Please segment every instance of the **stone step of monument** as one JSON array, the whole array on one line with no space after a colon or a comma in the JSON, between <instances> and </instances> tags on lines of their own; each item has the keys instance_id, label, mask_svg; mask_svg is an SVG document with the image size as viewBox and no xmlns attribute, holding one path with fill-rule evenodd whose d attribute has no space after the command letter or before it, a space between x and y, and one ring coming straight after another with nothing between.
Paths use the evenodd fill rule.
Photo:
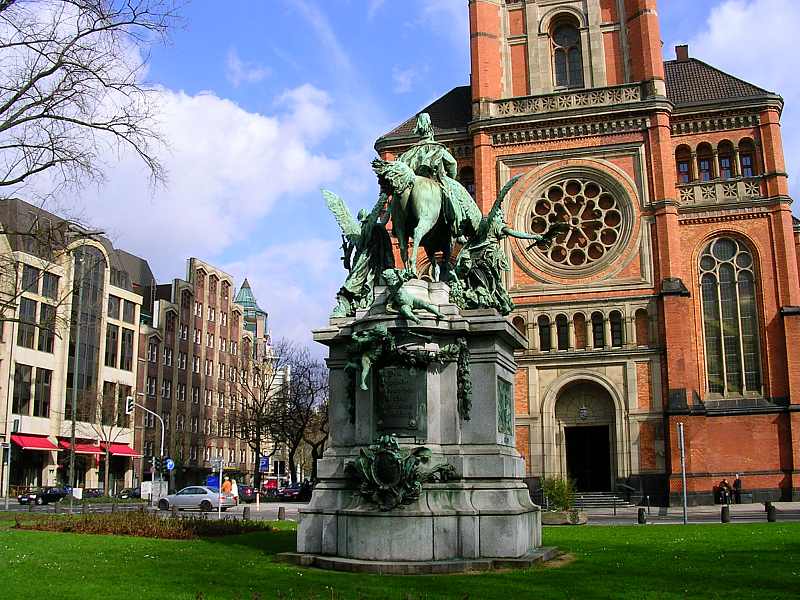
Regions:
<instances>
[{"instance_id":1,"label":"stone step of monument","mask_svg":"<svg viewBox=\"0 0 800 600\"><path fill-rule=\"evenodd\" d=\"M620 496L610 492L582 492L576 494L574 501L575 507L580 509L589 508L607 508L611 509L615 506L618 508L631 508L636 506L632 503L628 502Z\"/></svg>"}]
</instances>

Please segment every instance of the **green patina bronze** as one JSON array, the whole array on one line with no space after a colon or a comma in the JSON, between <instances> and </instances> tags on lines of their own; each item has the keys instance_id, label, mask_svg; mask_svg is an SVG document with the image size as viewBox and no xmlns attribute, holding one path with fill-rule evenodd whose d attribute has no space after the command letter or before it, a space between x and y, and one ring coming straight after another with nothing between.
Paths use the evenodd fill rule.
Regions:
<instances>
[{"instance_id":1,"label":"green patina bronze","mask_svg":"<svg viewBox=\"0 0 800 600\"><path fill-rule=\"evenodd\" d=\"M513 420L514 422L512 391L512 384L498 376L497 381L497 396L498 394L497 406L498 432L510 436L513 434Z\"/></svg>"},{"instance_id":2,"label":"green patina bronze","mask_svg":"<svg viewBox=\"0 0 800 600\"><path fill-rule=\"evenodd\" d=\"M397 269L385 269L382 274L384 280L386 284L390 299L390 304L397 312L408 320L421 325L421 320L414 314L413 310L416 309L424 310L436 316L437 319L443 319L444 315L432 304L415 297L408 291L403 289L403 285L413 277L408 271L404 271Z\"/></svg>"},{"instance_id":3,"label":"green patina bronze","mask_svg":"<svg viewBox=\"0 0 800 600\"><path fill-rule=\"evenodd\" d=\"M424 371L432 364L443 364L447 362L458 361L458 390L459 410L463 419L468 421L471 404L472 385L470 380L469 351L466 340L461 338L455 343L446 345L437 350L429 350L407 347L420 341L431 341L430 337L418 334L406 329L399 330L397 336L410 336L416 338L416 342L398 343L396 335L391 332L383 325L379 325L353 333L351 337L352 342L347 349L348 361L344 369L349 378L348 387L350 421L355 423L355 401L356 389L369 390L370 373L375 369L394 366L420 369Z\"/></svg>"},{"instance_id":4,"label":"green patina bronze","mask_svg":"<svg viewBox=\"0 0 800 600\"><path fill-rule=\"evenodd\" d=\"M553 237L565 229L563 224L553 225L545 235L529 234L511 229L504 221L502 205L505 198L520 176L511 179L502 189L488 215L483 218L475 236L470 238L459 253L449 280L451 290L450 297L451 301L462 309L494 308L504 315L508 315L514 308L513 301L506 288L503 279L503 274L511 269L503 247L503 241L508 236L532 241L534 245L549 245Z\"/></svg>"},{"instance_id":5,"label":"green patina bronze","mask_svg":"<svg viewBox=\"0 0 800 600\"><path fill-rule=\"evenodd\" d=\"M423 483L437 481L448 481L456 478L455 469L449 464L430 465L431 451L427 448L401 449L396 436L386 435L379 438L368 448L362 448L357 459L348 463L345 472L357 483L359 496L382 511L389 511L412 503L419 498Z\"/></svg>"},{"instance_id":6,"label":"green patina bronze","mask_svg":"<svg viewBox=\"0 0 800 600\"><path fill-rule=\"evenodd\" d=\"M343 262L349 273L347 278L337 294L337 304L332 313L332 317L345 317L354 316L357 309L368 308L374 299L374 286L378 283L381 273L386 269L394 267L394 258L390 238L385 226L390 216L386 195L382 193L370 213L362 209L358 215L358 221L354 219L343 200L331 191L323 190L327 206L332 212L343 233Z\"/></svg>"}]
</instances>

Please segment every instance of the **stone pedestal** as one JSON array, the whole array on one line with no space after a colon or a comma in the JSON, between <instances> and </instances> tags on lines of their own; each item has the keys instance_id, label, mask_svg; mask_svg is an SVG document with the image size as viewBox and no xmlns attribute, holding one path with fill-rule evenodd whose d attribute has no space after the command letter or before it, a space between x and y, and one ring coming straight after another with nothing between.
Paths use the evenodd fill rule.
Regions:
<instances>
[{"instance_id":1,"label":"stone pedestal","mask_svg":"<svg viewBox=\"0 0 800 600\"><path fill-rule=\"evenodd\" d=\"M443 572L530 563L541 556L541 511L531 500L524 479L524 462L515 447L513 391L516 368L513 352L526 342L508 320L492 310L460 311L448 302L447 285L414 281L407 284L414 294L437 305L446 317L438 321L430 314L418 310L422 325L410 324L385 309L382 289L374 306L351 319L335 319L330 327L314 332L315 340L330 347L330 443L318 465L319 482L308 507L300 510L297 553L291 559L301 564L384 572ZM352 478L346 471L347 465L381 435L395 435L402 448L426 447L431 451L429 465L450 464L456 477L446 482L425 483L417 501L385 512L359 495ZM470 354L471 408L458 405L458 367L455 361L412 371L374 369L367 391L356 389L354 400L349 390L351 379L345 370L352 333L380 325L386 326L403 346L434 351L465 338ZM408 331L430 337L430 342L408 335Z\"/></svg>"}]
</instances>

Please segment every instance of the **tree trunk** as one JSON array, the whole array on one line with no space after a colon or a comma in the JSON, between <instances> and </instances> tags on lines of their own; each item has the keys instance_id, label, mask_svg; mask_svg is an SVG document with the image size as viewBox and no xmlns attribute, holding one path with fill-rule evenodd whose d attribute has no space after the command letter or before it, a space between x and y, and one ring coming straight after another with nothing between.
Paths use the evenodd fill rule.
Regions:
<instances>
[{"instance_id":1,"label":"tree trunk","mask_svg":"<svg viewBox=\"0 0 800 600\"><path fill-rule=\"evenodd\" d=\"M105 451L104 487L104 491L106 496L111 496L109 487L110 473L110 455L109 446L107 443Z\"/></svg>"},{"instance_id":2,"label":"tree trunk","mask_svg":"<svg viewBox=\"0 0 800 600\"><path fill-rule=\"evenodd\" d=\"M295 485L298 481L298 478L295 466L295 455L296 449L288 453L288 465L290 473L291 483Z\"/></svg>"}]
</instances>

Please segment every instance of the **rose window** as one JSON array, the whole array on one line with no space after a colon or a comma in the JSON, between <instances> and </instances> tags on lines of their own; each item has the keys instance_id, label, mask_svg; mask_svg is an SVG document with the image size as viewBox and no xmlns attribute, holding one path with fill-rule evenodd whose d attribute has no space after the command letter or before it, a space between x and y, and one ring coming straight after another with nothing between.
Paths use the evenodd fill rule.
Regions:
<instances>
[{"instance_id":1,"label":"rose window","mask_svg":"<svg viewBox=\"0 0 800 600\"><path fill-rule=\"evenodd\" d=\"M533 202L531 210L531 232L542 235L555 223L565 223L568 227L556 236L549 247L542 243L537 246L538 252L552 262L567 268L585 267L609 255L617 246L623 235L623 211L614 194L595 181L570 178L550 185Z\"/></svg>"}]
</instances>

